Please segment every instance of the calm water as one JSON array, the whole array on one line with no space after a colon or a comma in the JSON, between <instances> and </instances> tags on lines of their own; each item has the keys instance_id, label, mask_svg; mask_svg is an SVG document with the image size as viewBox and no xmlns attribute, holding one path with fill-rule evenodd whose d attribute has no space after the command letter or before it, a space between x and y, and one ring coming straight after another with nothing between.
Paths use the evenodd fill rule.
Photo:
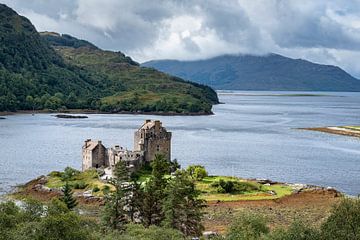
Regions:
<instances>
[{"instance_id":1,"label":"calm water","mask_svg":"<svg viewBox=\"0 0 360 240\"><path fill-rule=\"evenodd\" d=\"M86 138L102 139L106 146L118 144L133 149L133 132L147 118L160 119L173 134L172 157L178 159L182 166L193 164L204 164L211 174L231 175L245 177L267 178L280 181L315 184L325 186L332 186L349 194L356 195L360 192L360 139L309 131L298 130L295 128L334 125L360 125L360 93L330 93L326 96L266 96L275 92L243 92L240 96L238 91L234 94L220 95L221 101L225 103L214 107L215 115L191 117L173 116L109 115L89 115L89 119L57 119L50 114L24 115L7 116L7 120L0 120L0 194L8 191L17 184L23 183L37 176L55 170L61 170L68 166L81 168L81 145Z\"/></svg>"}]
</instances>

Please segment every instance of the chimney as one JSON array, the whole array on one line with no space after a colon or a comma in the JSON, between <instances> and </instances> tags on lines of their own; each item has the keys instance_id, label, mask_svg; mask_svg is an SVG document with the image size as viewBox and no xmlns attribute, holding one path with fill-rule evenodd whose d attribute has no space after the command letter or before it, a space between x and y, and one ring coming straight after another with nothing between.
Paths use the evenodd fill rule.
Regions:
<instances>
[{"instance_id":1,"label":"chimney","mask_svg":"<svg viewBox=\"0 0 360 240\"><path fill-rule=\"evenodd\" d=\"M89 147L88 146L88 142L92 141L90 140L92 139L88 139L86 140L85 141L85 148Z\"/></svg>"},{"instance_id":2,"label":"chimney","mask_svg":"<svg viewBox=\"0 0 360 240\"><path fill-rule=\"evenodd\" d=\"M161 122L159 120L155 120L155 128L158 129L161 127Z\"/></svg>"},{"instance_id":3,"label":"chimney","mask_svg":"<svg viewBox=\"0 0 360 240\"><path fill-rule=\"evenodd\" d=\"M148 119L144 121L146 122L144 123L147 123L152 122L150 121L152 120Z\"/></svg>"}]
</instances>

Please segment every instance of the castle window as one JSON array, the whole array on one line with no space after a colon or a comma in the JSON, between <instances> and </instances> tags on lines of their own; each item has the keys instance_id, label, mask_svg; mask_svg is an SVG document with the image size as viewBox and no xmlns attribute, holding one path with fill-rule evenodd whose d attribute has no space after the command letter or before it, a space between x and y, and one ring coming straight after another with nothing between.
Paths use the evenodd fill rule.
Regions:
<instances>
[{"instance_id":1,"label":"castle window","mask_svg":"<svg viewBox=\"0 0 360 240\"><path fill-rule=\"evenodd\" d=\"M157 151L160 151L160 147L161 146L157 145Z\"/></svg>"}]
</instances>

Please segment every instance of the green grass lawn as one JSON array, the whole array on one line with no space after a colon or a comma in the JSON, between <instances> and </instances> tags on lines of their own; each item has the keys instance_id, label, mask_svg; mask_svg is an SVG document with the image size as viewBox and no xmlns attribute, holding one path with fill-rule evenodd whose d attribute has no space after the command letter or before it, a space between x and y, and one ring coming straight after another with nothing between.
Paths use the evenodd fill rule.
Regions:
<instances>
[{"instance_id":1,"label":"green grass lawn","mask_svg":"<svg viewBox=\"0 0 360 240\"><path fill-rule=\"evenodd\" d=\"M240 178L224 176L209 176L200 181L196 181L196 187L201 193L200 198L201 198L207 201L227 201L250 200L257 200L276 199L291 194L293 190L291 187L283 184L276 184L268 186L263 185L254 181ZM68 180L68 183L74 187L74 191L82 191L100 189L96 192L92 192L96 196L104 196L103 190L105 186L109 186L112 190L114 187L100 180L96 170L88 170L84 172L79 172ZM221 180L245 183L257 190L253 190L239 193L219 193L217 188L211 185ZM46 186L50 188L61 188L65 183L62 177L63 172L52 172L48 175L49 177ZM139 182L144 182L148 180L151 175L150 171L141 171L139 174ZM269 193L270 191L275 192L275 195Z\"/></svg>"},{"instance_id":2,"label":"green grass lawn","mask_svg":"<svg viewBox=\"0 0 360 240\"><path fill-rule=\"evenodd\" d=\"M200 181L196 183L197 188L201 191L201 198L207 201L227 201L250 200L258 200L275 199L283 197L289 195L293 192L293 189L289 186L282 184L276 184L267 186L260 184L255 181L248 180L234 177L220 176L209 176ZM258 188L257 190L246 192L232 194L228 193L218 193L217 188L212 186L211 183L217 182L221 179L225 181L236 181L250 184ZM272 191L276 193L276 195L269 194L269 191Z\"/></svg>"},{"instance_id":3,"label":"green grass lawn","mask_svg":"<svg viewBox=\"0 0 360 240\"><path fill-rule=\"evenodd\" d=\"M100 189L99 191L95 192L93 192L93 195L98 196L103 196L103 194L102 190L105 186L109 186L110 189L113 189L113 186L104 182L99 179L98 173L94 170L86 170L88 171L80 172L67 181L72 186L73 186L75 192L78 191L82 191L93 190L96 188ZM63 180L61 176L62 172L51 172L48 176L48 181L46 184L47 187L52 188L60 188L64 186L65 185L65 181Z\"/></svg>"}]
</instances>

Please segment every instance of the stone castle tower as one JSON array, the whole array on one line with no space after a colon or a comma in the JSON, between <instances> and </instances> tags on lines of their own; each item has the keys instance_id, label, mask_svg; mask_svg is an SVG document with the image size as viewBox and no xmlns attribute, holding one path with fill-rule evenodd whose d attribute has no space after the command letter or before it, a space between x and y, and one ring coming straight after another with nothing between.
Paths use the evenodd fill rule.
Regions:
<instances>
[{"instance_id":1,"label":"stone castle tower","mask_svg":"<svg viewBox=\"0 0 360 240\"><path fill-rule=\"evenodd\" d=\"M157 120L153 121L147 119L144 124L135 132L134 137L134 151L144 151L144 158L145 162L149 162L153 160L156 154L160 154L164 155L169 162L171 159L171 138L172 134L163 127L161 122Z\"/></svg>"}]
</instances>

